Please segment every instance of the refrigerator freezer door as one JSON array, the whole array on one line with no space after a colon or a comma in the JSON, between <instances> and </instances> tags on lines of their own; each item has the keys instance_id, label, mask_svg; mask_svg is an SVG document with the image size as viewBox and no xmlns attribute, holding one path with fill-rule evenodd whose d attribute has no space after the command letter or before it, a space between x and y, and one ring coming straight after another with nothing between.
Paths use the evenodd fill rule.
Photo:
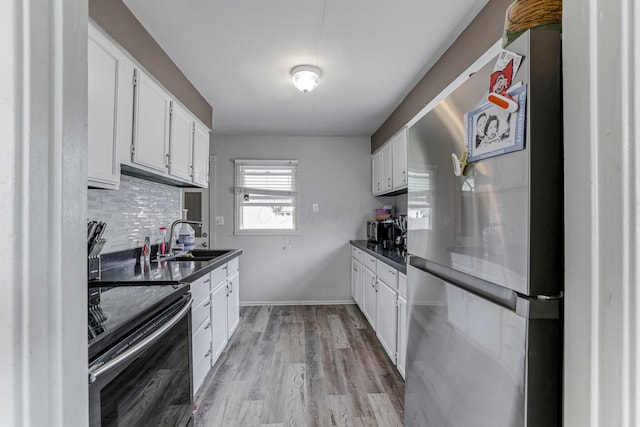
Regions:
<instances>
[{"instance_id":1,"label":"refrigerator freezer door","mask_svg":"<svg viewBox=\"0 0 640 427\"><path fill-rule=\"evenodd\" d=\"M405 427L434 426L465 427L560 426L560 394L561 374L559 370L561 353L560 320L533 320L419 269L409 265L407 269L408 283L408 339L405 393Z\"/></svg>"}]
</instances>

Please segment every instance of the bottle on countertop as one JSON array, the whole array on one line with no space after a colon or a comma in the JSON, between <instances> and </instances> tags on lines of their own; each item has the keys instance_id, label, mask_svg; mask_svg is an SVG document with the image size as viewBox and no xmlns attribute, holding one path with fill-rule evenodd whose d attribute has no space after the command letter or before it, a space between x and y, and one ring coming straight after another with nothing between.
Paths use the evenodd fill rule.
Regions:
<instances>
[{"instance_id":1,"label":"bottle on countertop","mask_svg":"<svg viewBox=\"0 0 640 427\"><path fill-rule=\"evenodd\" d=\"M166 227L161 227L159 228L160 232L159 253L161 256L167 253L166 229Z\"/></svg>"},{"instance_id":2,"label":"bottle on countertop","mask_svg":"<svg viewBox=\"0 0 640 427\"><path fill-rule=\"evenodd\" d=\"M183 245L183 251L192 251L195 247L195 231L190 225L186 223L182 223L179 231L178 238L178 243ZM183 209L183 219L187 220L187 215L188 209Z\"/></svg>"}]
</instances>

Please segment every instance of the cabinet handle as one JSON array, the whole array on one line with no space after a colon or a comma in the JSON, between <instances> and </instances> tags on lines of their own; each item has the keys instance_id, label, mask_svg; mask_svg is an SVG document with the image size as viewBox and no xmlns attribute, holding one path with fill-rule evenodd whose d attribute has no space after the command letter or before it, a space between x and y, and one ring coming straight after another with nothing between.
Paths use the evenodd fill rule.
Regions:
<instances>
[{"instance_id":1,"label":"cabinet handle","mask_svg":"<svg viewBox=\"0 0 640 427\"><path fill-rule=\"evenodd\" d=\"M211 323L209 322L204 328L205 330L211 327Z\"/></svg>"},{"instance_id":2,"label":"cabinet handle","mask_svg":"<svg viewBox=\"0 0 640 427\"><path fill-rule=\"evenodd\" d=\"M170 156L171 155L167 154L164 156L166 157L165 161L165 165L166 167L170 167L171 162L170 160Z\"/></svg>"},{"instance_id":3,"label":"cabinet handle","mask_svg":"<svg viewBox=\"0 0 640 427\"><path fill-rule=\"evenodd\" d=\"M211 300L208 300L204 305L204 307L210 306L211 304Z\"/></svg>"},{"instance_id":4,"label":"cabinet handle","mask_svg":"<svg viewBox=\"0 0 640 427\"><path fill-rule=\"evenodd\" d=\"M395 275L395 272L392 270L387 271L392 275Z\"/></svg>"},{"instance_id":5,"label":"cabinet handle","mask_svg":"<svg viewBox=\"0 0 640 427\"><path fill-rule=\"evenodd\" d=\"M212 351L210 348L207 353L206 353L204 357L208 357L211 356L212 352Z\"/></svg>"},{"instance_id":6,"label":"cabinet handle","mask_svg":"<svg viewBox=\"0 0 640 427\"><path fill-rule=\"evenodd\" d=\"M406 171L402 171L402 182L406 182Z\"/></svg>"}]
</instances>

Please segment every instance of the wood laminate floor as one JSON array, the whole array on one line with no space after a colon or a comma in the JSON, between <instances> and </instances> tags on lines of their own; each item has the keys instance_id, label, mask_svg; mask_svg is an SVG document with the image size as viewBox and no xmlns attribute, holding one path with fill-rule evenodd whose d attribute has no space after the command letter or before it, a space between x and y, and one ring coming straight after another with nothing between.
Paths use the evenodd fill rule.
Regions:
<instances>
[{"instance_id":1,"label":"wood laminate floor","mask_svg":"<svg viewBox=\"0 0 640 427\"><path fill-rule=\"evenodd\" d=\"M365 318L355 305L332 305L328 306L274 306L242 307L240 324L227 347L208 376L196 399L198 406L195 417L195 425L211 427L252 426L377 426L390 427L403 425L403 406L404 382L387 356Z\"/></svg>"}]
</instances>

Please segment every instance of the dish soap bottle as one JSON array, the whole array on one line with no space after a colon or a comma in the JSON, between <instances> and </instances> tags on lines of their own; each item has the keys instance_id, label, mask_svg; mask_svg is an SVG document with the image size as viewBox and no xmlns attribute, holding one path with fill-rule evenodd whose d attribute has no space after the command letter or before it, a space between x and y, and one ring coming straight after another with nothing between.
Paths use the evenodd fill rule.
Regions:
<instances>
[{"instance_id":1,"label":"dish soap bottle","mask_svg":"<svg viewBox=\"0 0 640 427\"><path fill-rule=\"evenodd\" d=\"M192 251L195 246L195 230L187 223L182 223L179 233L178 238L178 242L183 245L183 251ZM188 209L183 209L183 219L186 220L187 216Z\"/></svg>"}]
</instances>

